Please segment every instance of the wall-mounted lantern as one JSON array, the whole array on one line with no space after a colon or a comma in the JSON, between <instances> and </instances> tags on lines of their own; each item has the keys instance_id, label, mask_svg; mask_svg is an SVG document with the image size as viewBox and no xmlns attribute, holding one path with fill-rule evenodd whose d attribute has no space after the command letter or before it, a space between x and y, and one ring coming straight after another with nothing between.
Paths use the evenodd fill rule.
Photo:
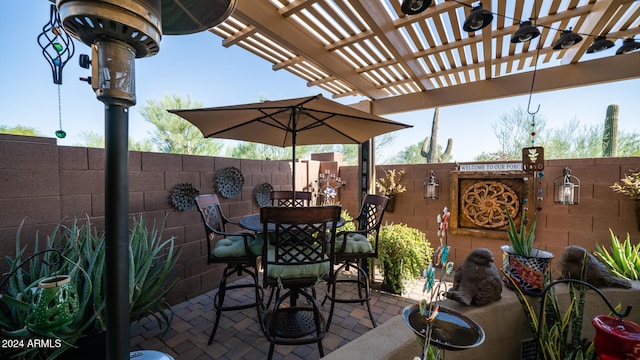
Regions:
<instances>
[{"instance_id":1,"label":"wall-mounted lantern","mask_svg":"<svg viewBox=\"0 0 640 360\"><path fill-rule=\"evenodd\" d=\"M554 180L554 202L565 205L574 205L579 204L580 198L580 182L578 178L572 175L569 167L565 167L563 170L563 174Z\"/></svg>"},{"instance_id":2,"label":"wall-mounted lantern","mask_svg":"<svg viewBox=\"0 0 640 360\"><path fill-rule=\"evenodd\" d=\"M424 182L423 195L424 199L428 199L433 200L439 198L440 185L435 173L431 169L428 179Z\"/></svg>"}]
</instances>

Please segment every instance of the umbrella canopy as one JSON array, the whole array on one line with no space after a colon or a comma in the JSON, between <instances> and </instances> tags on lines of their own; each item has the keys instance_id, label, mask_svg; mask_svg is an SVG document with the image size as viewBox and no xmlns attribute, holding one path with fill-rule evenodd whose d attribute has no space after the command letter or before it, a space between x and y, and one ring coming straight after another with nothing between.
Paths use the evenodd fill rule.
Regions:
<instances>
[{"instance_id":1,"label":"umbrella canopy","mask_svg":"<svg viewBox=\"0 0 640 360\"><path fill-rule=\"evenodd\" d=\"M295 164L295 145L331 144L359 144L379 135L412 126L386 119L327 99L320 94L315 96L238 105L195 109L180 109L167 111L178 115L198 127L205 137L230 139L260 143L283 147L291 146L293 150L293 159ZM294 163L292 185L295 191L295 165Z\"/></svg>"}]
</instances>

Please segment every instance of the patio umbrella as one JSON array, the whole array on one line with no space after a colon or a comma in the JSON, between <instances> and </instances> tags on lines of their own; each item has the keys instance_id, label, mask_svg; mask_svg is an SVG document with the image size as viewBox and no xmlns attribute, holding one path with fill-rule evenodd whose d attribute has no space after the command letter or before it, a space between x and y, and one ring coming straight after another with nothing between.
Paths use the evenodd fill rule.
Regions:
<instances>
[{"instance_id":1,"label":"patio umbrella","mask_svg":"<svg viewBox=\"0 0 640 360\"><path fill-rule=\"evenodd\" d=\"M378 135L413 126L386 119L327 99L320 94L315 96L237 105L195 109L167 110L178 115L198 127L205 137L231 139L260 143L283 147L291 146L293 154L292 186L295 191L295 145L340 144L359 144Z\"/></svg>"}]
</instances>

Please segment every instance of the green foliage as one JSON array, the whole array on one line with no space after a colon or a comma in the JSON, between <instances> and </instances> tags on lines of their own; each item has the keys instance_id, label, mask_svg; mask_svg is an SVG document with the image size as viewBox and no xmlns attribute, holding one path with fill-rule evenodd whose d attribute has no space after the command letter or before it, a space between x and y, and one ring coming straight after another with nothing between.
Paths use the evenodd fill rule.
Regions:
<instances>
[{"instance_id":1,"label":"green foliage","mask_svg":"<svg viewBox=\"0 0 640 360\"><path fill-rule=\"evenodd\" d=\"M220 154L223 144L222 140L204 138L201 132L192 124L178 116L167 112L168 109L185 109L201 107L201 103L192 102L188 96L185 100L178 95L165 95L161 100L157 101L149 100L146 104L141 107L141 114L145 120L155 125L156 129L151 132L151 142L162 152L195 155L209 155L214 156Z\"/></svg>"},{"instance_id":2,"label":"green foliage","mask_svg":"<svg viewBox=\"0 0 640 360\"><path fill-rule=\"evenodd\" d=\"M519 230L510 214L507 210L508 222L509 222L507 230L509 240L513 249L516 254L524 256L530 256L535 238L536 219L533 221L528 233L526 229L526 213L523 212Z\"/></svg>"},{"instance_id":3,"label":"green foliage","mask_svg":"<svg viewBox=\"0 0 640 360\"><path fill-rule=\"evenodd\" d=\"M104 233L99 233L88 218L84 221L74 219L69 225L59 224L44 242L36 235L32 251L27 252L29 245L22 245L20 234L22 226L18 230L15 244L16 254L14 258L6 257L11 272L17 269L16 274L12 276L0 298L0 337L62 339L62 347L45 351L37 348L32 348L6 355L32 359L42 358L44 352L47 359L56 359L80 338L106 331L106 304L105 241ZM161 326L170 322L171 309L164 299L176 282L174 268L179 256L176 252L173 238L161 241L164 224L158 229L155 224L148 230L144 217L139 218L133 217L130 232L130 281L129 285L130 313L133 320L152 313ZM55 332L38 333L26 326L26 318L31 309L32 290L42 278L61 274L69 274L77 288L79 299L79 311L71 324ZM44 248L60 249L62 260L54 253L47 253L41 258L35 257L22 267L17 267L31 254Z\"/></svg>"},{"instance_id":4,"label":"green foliage","mask_svg":"<svg viewBox=\"0 0 640 360\"><path fill-rule=\"evenodd\" d=\"M602 145L603 147L603 157L613 157L617 156L618 144L618 120L619 106L615 104L612 104L607 107L604 130Z\"/></svg>"},{"instance_id":5,"label":"green foliage","mask_svg":"<svg viewBox=\"0 0 640 360\"><path fill-rule=\"evenodd\" d=\"M521 105L507 112L503 113L499 118L497 123L492 127L500 145L498 152L506 155L509 160L517 160L522 158L522 153L521 148L531 146L531 124L532 120L531 117ZM546 125L546 117L542 114L536 114L535 119L535 126L533 130L536 134L541 134Z\"/></svg>"},{"instance_id":6,"label":"green foliage","mask_svg":"<svg viewBox=\"0 0 640 360\"><path fill-rule=\"evenodd\" d=\"M404 279L416 279L421 278L423 270L428 266L434 251L426 237L426 234L417 229L409 227L404 224L392 224L381 226L379 237L379 259L385 274L385 284L389 285L394 293L402 293L405 289L403 282Z\"/></svg>"},{"instance_id":7,"label":"green foliage","mask_svg":"<svg viewBox=\"0 0 640 360\"><path fill-rule=\"evenodd\" d=\"M532 333L537 340L540 353L536 356L544 360L596 360L596 355L594 350L593 343L581 337L586 293L587 286L575 286L571 283L568 284L568 306L564 313L561 310L560 303L554 286L545 293L543 314L539 318L535 311L536 306L531 304L529 300L518 287L515 281L507 275L506 278L511 281L528 322ZM553 278L551 271L546 274L546 284ZM585 273L583 268L583 278Z\"/></svg>"},{"instance_id":8,"label":"green foliage","mask_svg":"<svg viewBox=\"0 0 640 360\"><path fill-rule=\"evenodd\" d=\"M105 140L104 136L97 133L93 131L84 131L79 135L80 141L74 145L78 146L97 148L105 148ZM129 137L128 144L128 149L131 151L143 151L148 152L153 150L153 145L150 140L144 139L141 141L136 141Z\"/></svg>"},{"instance_id":9,"label":"green foliage","mask_svg":"<svg viewBox=\"0 0 640 360\"><path fill-rule=\"evenodd\" d=\"M546 120L544 115L537 114L535 119L536 145L545 147L545 159L595 158L602 157L602 147L604 128L603 124L587 126L582 124L575 118L568 122L562 128L546 129ZM521 148L530 146L531 116L527 114L525 109L518 107L508 112L504 113L494 125L494 132L501 147L497 151L489 153L482 153L474 157L474 161L498 161L521 160ZM618 156L623 157L640 155L640 134L633 132L629 133L622 131L618 131Z\"/></svg>"},{"instance_id":10,"label":"green foliage","mask_svg":"<svg viewBox=\"0 0 640 360\"><path fill-rule=\"evenodd\" d=\"M353 221L353 217L349 215L347 211L343 209L341 212L341 218L345 221L344 225L341 226L336 228L336 233L343 231L354 231L356 230L356 226L354 222Z\"/></svg>"},{"instance_id":11,"label":"green foliage","mask_svg":"<svg viewBox=\"0 0 640 360\"><path fill-rule=\"evenodd\" d=\"M632 245L628 233L624 242L621 242L611 229L609 229L611 240L611 246L610 251L596 242L596 250L594 254L614 275L631 280L640 280L640 244Z\"/></svg>"},{"instance_id":12,"label":"green foliage","mask_svg":"<svg viewBox=\"0 0 640 360\"><path fill-rule=\"evenodd\" d=\"M438 135L439 119L439 108L436 106L432 122L431 136L427 136L424 141L421 150L421 155L426 159L426 163L440 163L449 161L451 155L453 139L451 138L448 139L446 149L442 153L441 146L437 144L438 140L437 135Z\"/></svg>"},{"instance_id":13,"label":"green foliage","mask_svg":"<svg viewBox=\"0 0 640 360\"><path fill-rule=\"evenodd\" d=\"M34 128L20 125L10 127L6 125L0 125L0 133L17 135L30 136L43 136L43 134Z\"/></svg>"},{"instance_id":14,"label":"green foliage","mask_svg":"<svg viewBox=\"0 0 640 360\"><path fill-rule=\"evenodd\" d=\"M290 160L292 157L292 151L290 147L286 148L263 144L248 142L238 142L235 146L227 150L226 155L233 158L264 160ZM296 147L296 157L301 157L299 151L301 147Z\"/></svg>"}]
</instances>

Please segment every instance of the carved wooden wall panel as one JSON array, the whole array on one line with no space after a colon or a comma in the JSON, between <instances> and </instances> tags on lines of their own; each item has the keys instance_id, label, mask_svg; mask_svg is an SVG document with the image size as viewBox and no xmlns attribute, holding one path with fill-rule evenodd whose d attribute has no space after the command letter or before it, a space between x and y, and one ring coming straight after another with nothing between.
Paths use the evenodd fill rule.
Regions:
<instances>
[{"instance_id":1,"label":"carved wooden wall panel","mask_svg":"<svg viewBox=\"0 0 640 360\"><path fill-rule=\"evenodd\" d=\"M451 232L458 234L473 234L477 236L498 237L505 237L505 229L508 223L507 212L518 222L522 207L523 201L526 197L526 185L524 172L501 172L497 173L491 172L452 172L451 197L452 201L451 212Z\"/></svg>"}]
</instances>

